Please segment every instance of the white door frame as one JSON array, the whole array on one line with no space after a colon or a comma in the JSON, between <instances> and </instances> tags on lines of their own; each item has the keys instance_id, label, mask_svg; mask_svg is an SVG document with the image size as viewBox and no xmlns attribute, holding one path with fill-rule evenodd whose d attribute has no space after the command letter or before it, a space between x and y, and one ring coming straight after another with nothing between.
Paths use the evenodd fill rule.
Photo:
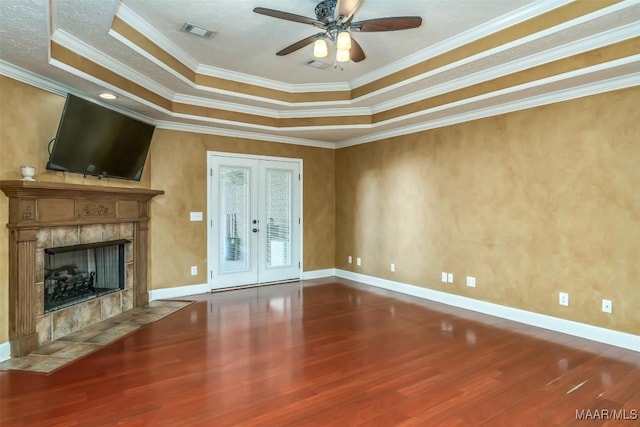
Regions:
<instances>
[{"instance_id":1,"label":"white door frame","mask_svg":"<svg viewBox=\"0 0 640 427\"><path fill-rule=\"evenodd\" d=\"M303 263L303 236L304 232L303 211L303 180L304 176L303 169L303 160L296 158L266 156L213 151L207 151L207 256L207 280L208 290L220 289L220 287L214 285L214 266L218 261L216 258L216 252L213 245L217 243L215 238L214 221L213 221L216 211L215 203L218 202L213 198L212 175L214 157L225 157L239 159L243 159L290 162L298 164L300 175L299 185L300 217L299 248L300 264L299 273L301 279L304 266Z\"/></svg>"}]
</instances>

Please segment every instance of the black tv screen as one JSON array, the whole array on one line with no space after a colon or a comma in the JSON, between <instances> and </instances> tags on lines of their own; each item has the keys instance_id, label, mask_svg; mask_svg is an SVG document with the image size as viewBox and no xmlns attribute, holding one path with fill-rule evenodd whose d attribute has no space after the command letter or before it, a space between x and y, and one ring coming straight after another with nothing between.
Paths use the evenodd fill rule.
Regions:
<instances>
[{"instance_id":1,"label":"black tv screen","mask_svg":"<svg viewBox=\"0 0 640 427\"><path fill-rule=\"evenodd\" d=\"M133 180L140 180L155 127L150 124L138 120L70 94L67 97L64 109L46 168L50 170L70 172L88 175Z\"/></svg>"}]
</instances>

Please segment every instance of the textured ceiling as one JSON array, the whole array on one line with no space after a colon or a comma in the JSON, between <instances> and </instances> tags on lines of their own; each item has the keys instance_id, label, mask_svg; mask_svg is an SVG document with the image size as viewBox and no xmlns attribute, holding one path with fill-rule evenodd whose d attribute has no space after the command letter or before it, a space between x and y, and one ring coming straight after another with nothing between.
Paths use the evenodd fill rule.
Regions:
<instances>
[{"instance_id":1,"label":"textured ceiling","mask_svg":"<svg viewBox=\"0 0 640 427\"><path fill-rule=\"evenodd\" d=\"M69 92L92 99L107 89L119 97L108 105L163 127L281 142L336 147L360 143L640 84L640 1L494 0L365 0L356 12L355 21L391 16L421 16L424 22L420 28L403 31L353 34L367 55L365 61L334 67L318 70L305 64L312 59L311 45L282 58L274 53L295 42L317 33L318 28L253 13L253 7L266 7L313 18L316 1L227 0L0 0L0 73L62 94ZM216 31L214 38L206 39L179 31L186 22Z\"/></svg>"}]
</instances>

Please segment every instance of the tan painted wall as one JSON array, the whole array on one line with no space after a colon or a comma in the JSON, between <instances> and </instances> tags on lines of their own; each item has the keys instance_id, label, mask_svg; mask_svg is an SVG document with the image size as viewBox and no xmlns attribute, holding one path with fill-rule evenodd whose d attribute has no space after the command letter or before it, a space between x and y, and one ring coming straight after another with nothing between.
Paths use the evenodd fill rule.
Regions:
<instances>
[{"instance_id":1,"label":"tan painted wall","mask_svg":"<svg viewBox=\"0 0 640 427\"><path fill-rule=\"evenodd\" d=\"M155 289L182 285L206 283L207 250L206 222L189 222L189 211L207 212L207 151L217 151L303 159L304 183L303 193L304 251L303 267L305 271L333 268L335 252L333 238L335 231L335 201L334 150L223 137L167 130L157 130L151 152L152 187L164 190L166 194L155 199L152 208L153 228L151 248L151 280ZM191 276L188 268L192 265L198 266L198 276Z\"/></svg>"},{"instance_id":2,"label":"tan painted wall","mask_svg":"<svg viewBox=\"0 0 640 427\"><path fill-rule=\"evenodd\" d=\"M298 158L304 159L304 270L336 267L348 270L347 255L363 257L363 266L354 271L636 334L640 333L640 288L635 284L640 276L640 126L639 87L336 151L164 130L157 130L141 183L98 179L45 171L48 141L54 137L65 99L0 75L0 179L18 179L20 164L35 164L39 180L162 189L167 192L152 201L151 248L151 289L206 283L206 231L204 223L189 223L188 211L206 211L206 154L208 150ZM0 228L0 343L8 340L7 303L8 233L3 224ZM614 314L605 316L598 311L601 298L614 300ZM571 305L568 309L557 305L558 291L571 292ZM452 286L439 283L440 271L454 272L456 280ZM7 198L0 193L0 225L7 222ZM475 290L462 285L466 274L479 279ZM189 273L189 265L198 265L201 275L193 277ZM393 261L399 270L391 275L387 268Z\"/></svg>"},{"instance_id":3,"label":"tan painted wall","mask_svg":"<svg viewBox=\"0 0 640 427\"><path fill-rule=\"evenodd\" d=\"M93 177L84 178L80 175L49 171L45 169L48 158L48 143L55 135L64 105L65 98L0 75L0 180L13 180L22 178L19 169L21 165L32 165L36 167L36 179L42 181L111 186L148 188L150 180L149 167L147 162L141 181L137 182L108 179L99 180ZM0 191L0 343L8 341L8 231L6 227L8 220L8 198Z\"/></svg>"},{"instance_id":4,"label":"tan painted wall","mask_svg":"<svg viewBox=\"0 0 640 427\"><path fill-rule=\"evenodd\" d=\"M633 88L358 146L341 149L336 154L336 267L348 270L621 331L640 335L640 120L640 88ZM613 300L613 315L600 313L602 298ZM570 308L558 305L558 292L570 292ZM454 273L454 284L441 284L439 275L444 271ZM477 277L477 289L465 287L466 275ZM362 257L362 267L347 264L347 256ZM396 273L389 272L390 262L396 264Z\"/></svg>"},{"instance_id":5,"label":"tan painted wall","mask_svg":"<svg viewBox=\"0 0 640 427\"><path fill-rule=\"evenodd\" d=\"M189 211L206 211L206 151L210 150L278 156L303 159L304 177L304 267L306 271L334 267L334 190L334 150L218 137L157 129L141 182L108 179L100 180L93 177L84 178L80 175L45 170L48 154L48 143L55 135L64 105L65 98L0 75L0 180L20 179L19 166L25 164L36 166L38 180L82 184L161 189L167 193L152 200L150 288L155 289L177 286L206 283L206 231L204 223L189 223ZM0 343L8 341L8 231L5 225L8 221L8 198L0 191ZM194 277L188 272L191 265L198 265L200 274Z\"/></svg>"}]
</instances>

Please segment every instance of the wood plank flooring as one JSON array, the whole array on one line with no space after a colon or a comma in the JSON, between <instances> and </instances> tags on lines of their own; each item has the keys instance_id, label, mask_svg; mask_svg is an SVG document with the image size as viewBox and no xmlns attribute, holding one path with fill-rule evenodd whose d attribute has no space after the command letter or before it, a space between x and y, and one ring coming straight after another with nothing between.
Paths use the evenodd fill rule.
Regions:
<instances>
[{"instance_id":1,"label":"wood plank flooring","mask_svg":"<svg viewBox=\"0 0 640 427\"><path fill-rule=\"evenodd\" d=\"M339 278L269 286L193 296L197 302L51 374L0 372L0 426L377 426L549 426L640 425L640 353L609 346L354 283Z\"/></svg>"}]
</instances>

